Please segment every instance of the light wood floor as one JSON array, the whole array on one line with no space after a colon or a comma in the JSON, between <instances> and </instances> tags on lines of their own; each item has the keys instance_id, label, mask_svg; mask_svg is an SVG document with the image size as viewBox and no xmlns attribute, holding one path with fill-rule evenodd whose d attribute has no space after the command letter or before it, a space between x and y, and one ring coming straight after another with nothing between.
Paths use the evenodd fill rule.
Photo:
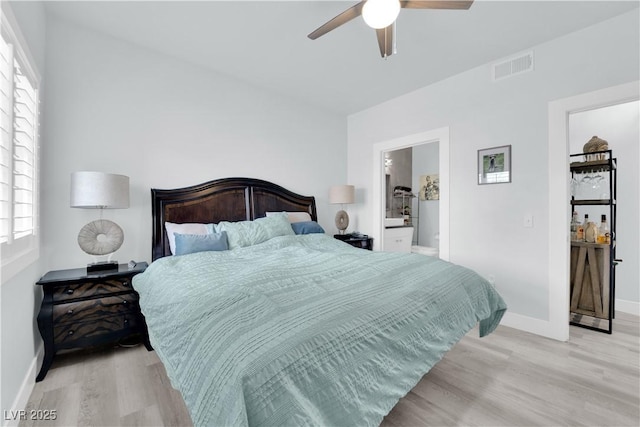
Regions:
<instances>
[{"instance_id":1,"label":"light wood floor","mask_svg":"<svg viewBox=\"0 0 640 427\"><path fill-rule=\"evenodd\" d=\"M501 326L489 337L479 339L476 328L462 339L383 420L383 427L413 426L638 426L640 422L640 359L639 317L620 313L614 322L614 335L609 335L571 326L571 340L566 344ZM154 352L147 352L142 345L137 347L112 349L99 352L62 355L57 357L46 378L36 385L26 409L57 409L57 420L47 422L24 421L19 425L102 426L191 426L190 419L181 397L170 385L161 363Z\"/></svg>"}]
</instances>

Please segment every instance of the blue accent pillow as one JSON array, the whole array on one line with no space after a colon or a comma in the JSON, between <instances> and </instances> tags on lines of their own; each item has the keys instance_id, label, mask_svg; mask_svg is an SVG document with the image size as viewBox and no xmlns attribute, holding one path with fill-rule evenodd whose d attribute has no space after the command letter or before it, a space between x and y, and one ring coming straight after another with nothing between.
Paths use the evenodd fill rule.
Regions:
<instances>
[{"instance_id":1,"label":"blue accent pillow","mask_svg":"<svg viewBox=\"0 0 640 427\"><path fill-rule=\"evenodd\" d=\"M292 223L291 226L295 233L296 234L304 234L321 233L325 233L325 231L317 222L313 221L305 221L303 222Z\"/></svg>"},{"instance_id":2,"label":"blue accent pillow","mask_svg":"<svg viewBox=\"0 0 640 427\"><path fill-rule=\"evenodd\" d=\"M194 234L184 234L174 233L175 237L176 255L182 255L199 252L208 251L223 251L228 249L227 233L223 231L224 232L200 235Z\"/></svg>"}]
</instances>

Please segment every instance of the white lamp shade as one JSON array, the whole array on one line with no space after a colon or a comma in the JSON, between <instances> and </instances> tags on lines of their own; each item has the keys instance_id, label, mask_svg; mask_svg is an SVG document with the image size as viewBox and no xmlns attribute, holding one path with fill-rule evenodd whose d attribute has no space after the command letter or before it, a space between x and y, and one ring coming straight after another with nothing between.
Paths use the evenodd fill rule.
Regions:
<instances>
[{"instance_id":1,"label":"white lamp shade","mask_svg":"<svg viewBox=\"0 0 640 427\"><path fill-rule=\"evenodd\" d=\"M129 208L129 177L127 176L100 172L84 171L71 173L71 189L70 206L76 208Z\"/></svg>"},{"instance_id":2,"label":"white lamp shade","mask_svg":"<svg viewBox=\"0 0 640 427\"><path fill-rule=\"evenodd\" d=\"M392 24L396 20L401 8L399 0L367 0L362 9L362 16L366 24L370 27L376 29L380 29L385 28Z\"/></svg>"},{"instance_id":3,"label":"white lamp shade","mask_svg":"<svg viewBox=\"0 0 640 427\"><path fill-rule=\"evenodd\" d=\"M355 187L352 185L338 185L330 187L329 196L329 203L334 204L349 204L354 203L355 195Z\"/></svg>"}]
</instances>

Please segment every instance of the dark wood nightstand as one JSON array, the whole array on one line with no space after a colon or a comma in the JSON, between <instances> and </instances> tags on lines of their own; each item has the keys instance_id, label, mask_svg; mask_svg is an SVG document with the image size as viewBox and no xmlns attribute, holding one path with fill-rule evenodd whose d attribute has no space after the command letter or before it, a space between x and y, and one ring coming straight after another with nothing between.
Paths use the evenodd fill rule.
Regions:
<instances>
[{"instance_id":1,"label":"dark wood nightstand","mask_svg":"<svg viewBox=\"0 0 640 427\"><path fill-rule=\"evenodd\" d=\"M335 238L342 241L355 247L369 250L373 250L373 238L366 235L341 234L335 234L334 237Z\"/></svg>"},{"instance_id":2,"label":"dark wood nightstand","mask_svg":"<svg viewBox=\"0 0 640 427\"><path fill-rule=\"evenodd\" d=\"M146 325L138 304L139 297L132 286L132 277L145 271L148 266L147 262L141 262L131 268L126 264L120 264L116 270L87 273L85 268L51 271L44 275L36 284L43 286L44 296L37 320L39 329L44 342L45 353L43 363L36 380L41 381L46 375L57 352L64 349L83 348L116 342L133 335L140 335L148 351L152 350L148 337Z\"/></svg>"}]
</instances>

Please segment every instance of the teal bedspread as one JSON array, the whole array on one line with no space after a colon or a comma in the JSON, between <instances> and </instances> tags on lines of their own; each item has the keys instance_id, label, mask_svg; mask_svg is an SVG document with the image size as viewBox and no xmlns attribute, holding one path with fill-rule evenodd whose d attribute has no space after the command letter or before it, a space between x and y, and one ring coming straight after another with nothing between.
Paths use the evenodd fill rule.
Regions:
<instances>
[{"instance_id":1,"label":"teal bedspread","mask_svg":"<svg viewBox=\"0 0 640 427\"><path fill-rule=\"evenodd\" d=\"M205 252L156 260L144 273L133 279L148 326L151 343L163 363L174 387L181 391L195 426L343 426L376 425L442 356L479 321L481 336L494 331L507 307L491 285L471 270L424 255L373 252L355 248L321 233L301 236L281 236L255 246L222 252Z\"/></svg>"}]
</instances>

